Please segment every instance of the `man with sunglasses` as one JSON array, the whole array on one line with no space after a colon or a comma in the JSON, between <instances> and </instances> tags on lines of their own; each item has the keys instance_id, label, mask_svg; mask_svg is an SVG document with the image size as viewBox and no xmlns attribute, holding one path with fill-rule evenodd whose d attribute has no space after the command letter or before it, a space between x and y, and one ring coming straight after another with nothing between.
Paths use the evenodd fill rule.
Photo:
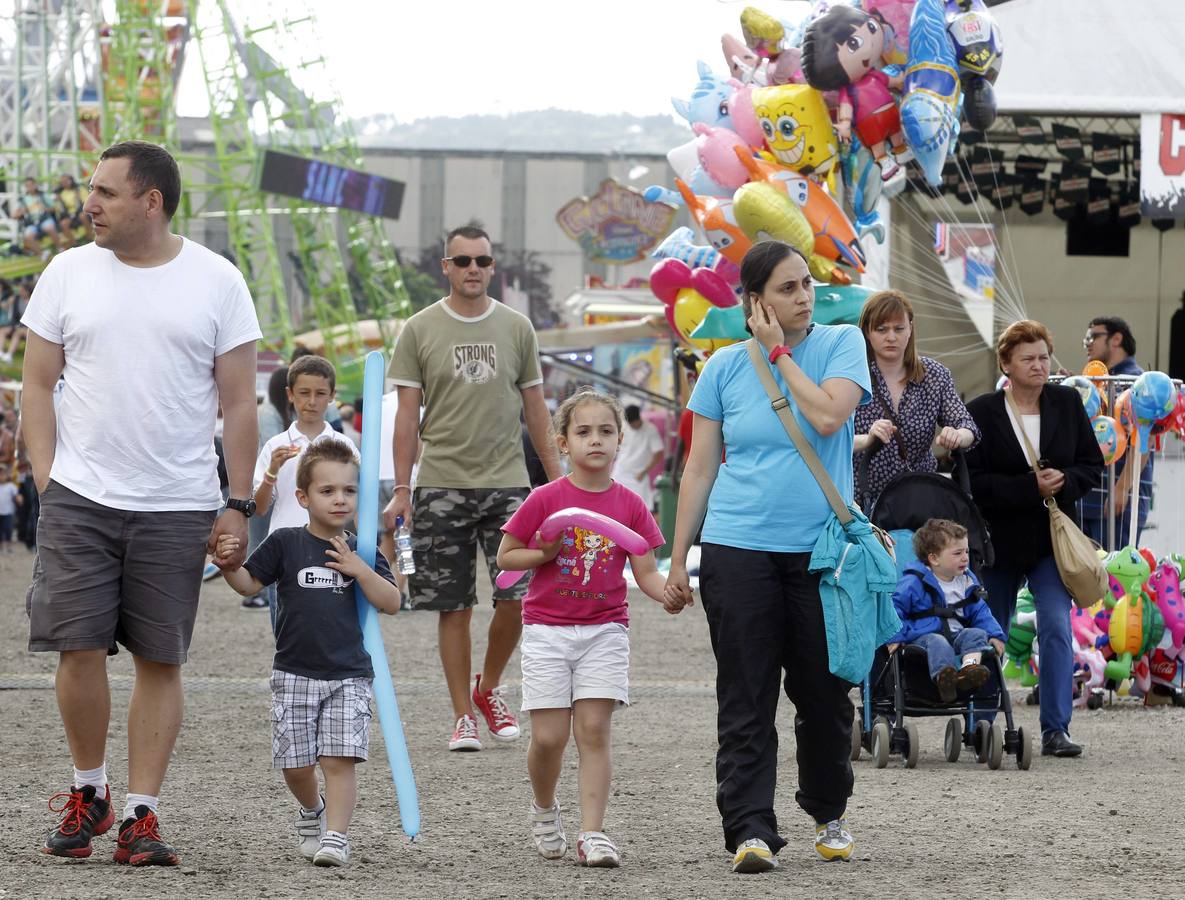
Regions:
<instances>
[{"instance_id":1,"label":"man with sunglasses","mask_svg":"<svg viewBox=\"0 0 1185 900\"><path fill-rule=\"evenodd\" d=\"M448 296L410 318L399 335L388 374L400 393L394 433L395 484L393 497L384 510L384 527L394 529L398 516L411 523L415 572L408 577L412 608L439 611L439 650L456 722L448 747L452 751L481 750L474 710L480 711L495 741L517 739L519 727L504 698L501 675L521 636L521 603L527 581L506 589L493 587L494 608L483 667L471 690L470 620L476 601L476 558L480 543L493 583L502 527L526 497L530 487L521 438L520 412L550 480L560 475L543 389L536 335L529 319L490 297L487 292L495 267L488 233L470 224L449 232L441 265L451 290ZM415 487L409 484L419 437L424 444Z\"/></svg>"},{"instance_id":2,"label":"man with sunglasses","mask_svg":"<svg viewBox=\"0 0 1185 900\"><path fill-rule=\"evenodd\" d=\"M1115 485L1110 504L1104 487L1090 491L1082 500L1083 532L1108 550L1128 546L1130 535L1130 510L1127 506L1131 496L1132 474L1128 468L1126 454L1115 463ZM1103 362L1112 376L1138 376L1144 371L1135 360L1136 342L1127 323L1119 317L1094 317L1088 326L1083 343L1089 360ZM1145 525L1152 494L1153 461L1148 449L1141 447L1142 467L1140 476L1136 544ZM1108 520L1112 505L1116 517L1114 547L1108 543ZM1116 395L1127 385L1116 385Z\"/></svg>"}]
</instances>

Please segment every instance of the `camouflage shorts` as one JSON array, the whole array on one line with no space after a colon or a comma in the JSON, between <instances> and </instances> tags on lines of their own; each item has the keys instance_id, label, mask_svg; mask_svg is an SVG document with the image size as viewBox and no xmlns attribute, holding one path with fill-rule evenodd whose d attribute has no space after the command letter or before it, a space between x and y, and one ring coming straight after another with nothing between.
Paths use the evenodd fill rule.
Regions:
<instances>
[{"instance_id":1,"label":"camouflage shorts","mask_svg":"<svg viewBox=\"0 0 1185 900\"><path fill-rule=\"evenodd\" d=\"M409 577L409 594L414 609L442 611L465 610L476 605L476 570L478 543L482 548L492 583L498 572L496 558L502 535L501 528L522 503L529 492L528 488L457 489L426 487L415 489L412 518L412 543L416 572ZM522 600L530 579L523 579L509 589L494 588L492 600Z\"/></svg>"}]
</instances>

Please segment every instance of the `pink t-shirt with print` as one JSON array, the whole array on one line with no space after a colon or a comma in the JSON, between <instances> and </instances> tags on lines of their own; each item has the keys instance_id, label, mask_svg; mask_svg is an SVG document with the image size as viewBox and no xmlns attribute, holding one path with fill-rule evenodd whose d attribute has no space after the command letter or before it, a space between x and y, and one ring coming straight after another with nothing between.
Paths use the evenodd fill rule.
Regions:
<instances>
[{"instance_id":1,"label":"pink t-shirt with print","mask_svg":"<svg viewBox=\"0 0 1185 900\"><path fill-rule=\"evenodd\" d=\"M628 554L614 542L602 535L569 525L564 533L560 550L554 559L534 571L528 591L522 605L523 624L584 625L618 622L628 625L627 588L623 573ZM591 492L577 487L567 478L561 478L534 490L501 530L528 544L547 517L562 509L576 507L605 515L627 526L644 538L651 548L660 547L665 540L654 518L639 496L615 481L607 491Z\"/></svg>"}]
</instances>

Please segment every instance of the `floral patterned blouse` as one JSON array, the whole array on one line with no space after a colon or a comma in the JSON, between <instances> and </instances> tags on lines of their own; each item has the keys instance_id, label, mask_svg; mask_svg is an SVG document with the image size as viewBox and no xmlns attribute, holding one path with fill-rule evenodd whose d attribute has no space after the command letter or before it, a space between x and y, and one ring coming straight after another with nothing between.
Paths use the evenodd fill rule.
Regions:
<instances>
[{"instance_id":1,"label":"floral patterned blouse","mask_svg":"<svg viewBox=\"0 0 1185 900\"><path fill-rule=\"evenodd\" d=\"M891 414L891 396L884 378L874 360L869 361L873 392L872 401L855 409L855 434L867 434L876 419L890 419L898 425L898 430L888 445L881 446L871 458L866 485L859 479L859 453L854 454L856 498L862 503L866 494L870 505L893 477L905 472L935 472L938 462L931 449L938 427L968 428L974 435L974 443L979 443L979 429L956 392L952 375L944 365L927 357L921 357L925 374L921 383L907 382L896 412Z\"/></svg>"}]
</instances>

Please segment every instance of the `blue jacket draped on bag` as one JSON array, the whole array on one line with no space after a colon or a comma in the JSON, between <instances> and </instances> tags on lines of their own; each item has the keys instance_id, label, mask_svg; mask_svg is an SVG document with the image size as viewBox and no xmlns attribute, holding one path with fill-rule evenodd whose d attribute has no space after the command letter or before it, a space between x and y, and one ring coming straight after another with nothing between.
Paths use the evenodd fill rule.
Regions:
<instances>
[{"instance_id":1,"label":"blue jacket draped on bag","mask_svg":"<svg viewBox=\"0 0 1185 900\"><path fill-rule=\"evenodd\" d=\"M877 539L867 518L857 509L849 507L854 518L845 528L834 515L830 517L814 548L809 565L810 572L822 572L819 590L824 613L830 672L851 683L861 682L870 670L875 650L899 630L901 625L892 601L897 582L897 571L894 561Z\"/></svg>"}]
</instances>

